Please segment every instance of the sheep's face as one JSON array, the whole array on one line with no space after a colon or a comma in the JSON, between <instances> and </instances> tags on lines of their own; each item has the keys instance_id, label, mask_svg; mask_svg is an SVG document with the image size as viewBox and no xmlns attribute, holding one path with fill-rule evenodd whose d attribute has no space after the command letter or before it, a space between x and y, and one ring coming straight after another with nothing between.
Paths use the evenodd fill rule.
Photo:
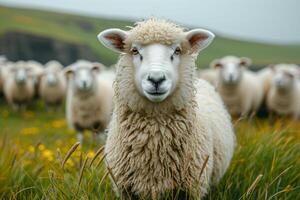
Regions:
<instances>
[{"instance_id":1,"label":"sheep's face","mask_svg":"<svg viewBox=\"0 0 300 200\"><path fill-rule=\"evenodd\" d=\"M89 91L93 88L94 84L95 80L94 82L95 76L93 74L92 70L91 70L87 68L78 68L74 73L74 81L76 89L80 90L81 91Z\"/></svg>"},{"instance_id":2,"label":"sheep's face","mask_svg":"<svg viewBox=\"0 0 300 200\"><path fill-rule=\"evenodd\" d=\"M226 57L222 59L220 59L214 60L212 63L213 68L218 68L219 70L219 74L221 82L225 84L231 85L235 85L239 83L242 78L243 74L244 68L250 65L251 62L250 59L246 58Z\"/></svg>"},{"instance_id":3,"label":"sheep's face","mask_svg":"<svg viewBox=\"0 0 300 200\"><path fill-rule=\"evenodd\" d=\"M286 91L291 90L294 84L295 75L291 72L282 70L275 70L275 75L273 77L273 82L274 86L280 90Z\"/></svg>"},{"instance_id":4,"label":"sheep's face","mask_svg":"<svg viewBox=\"0 0 300 200\"><path fill-rule=\"evenodd\" d=\"M130 42L125 45L127 36L128 38L130 33L119 29L109 29L100 33L98 36L99 41L107 47L113 50L131 57L134 76L133 76L135 87L140 95L145 97L152 102L162 102L174 93L178 85L179 80L182 76L181 72L184 67L191 67L189 66L182 66L183 55L191 54L187 56L193 57L210 44L214 37L213 33L202 29L197 29L181 33L177 40L172 43L168 43L163 40L161 41L155 41L159 39L155 37L160 34L161 38L165 33L164 31L151 35L151 29L149 32L148 42L142 43L145 41L136 41ZM192 77L187 81L193 81ZM182 50L184 45L185 50Z\"/></svg>"},{"instance_id":5,"label":"sheep's face","mask_svg":"<svg viewBox=\"0 0 300 200\"><path fill-rule=\"evenodd\" d=\"M64 72L67 77L67 79L72 79L72 85L75 91L83 92L87 92L92 91L95 86L96 78L97 80L96 72L98 72L100 68L97 66L91 63L86 66L74 67L67 67Z\"/></svg>"},{"instance_id":6,"label":"sheep's face","mask_svg":"<svg viewBox=\"0 0 300 200\"><path fill-rule=\"evenodd\" d=\"M49 71L46 75L46 77L47 85L52 86L56 86L58 83L58 73L50 72Z\"/></svg>"},{"instance_id":7,"label":"sheep's face","mask_svg":"<svg viewBox=\"0 0 300 200\"><path fill-rule=\"evenodd\" d=\"M14 73L14 78L15 82L19 85L24 85L28 79L29 78L31 77L31 72L30 68L20 67L18 67L14 66L13 68L12 66L10 70L13 75Z\"/></svg>"},{"instance_id":8,"label":"sheep's face","mask_svg":"<svg viewBox=\"0 0 300 200\"><path fill-rule=\"evenodd\" d=\"M131 50L135 72L135 83L136 87L141 95L154 102L160 102L167 98L173 92L176 87L178 79L178 69L180 62L180 56L181 48L179 44L175 44L170 46L159 44L153 44L144 46L137 44L133 44Z\"/></svg>"}]
</instances>

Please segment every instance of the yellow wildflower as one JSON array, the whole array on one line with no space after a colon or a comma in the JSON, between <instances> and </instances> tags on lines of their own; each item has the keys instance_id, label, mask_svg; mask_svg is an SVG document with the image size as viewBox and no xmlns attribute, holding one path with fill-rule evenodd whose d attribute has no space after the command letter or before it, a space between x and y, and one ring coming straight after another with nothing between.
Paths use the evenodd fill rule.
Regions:
<instances>
[{"instance_id":1,"label":"yellow wildflower","mask_svg":"<svg viewBox=\"0 0 300 200\"><path fill-rule=\"evenodd\" d=\"M49 161L53 161L54 159L53 152L47 149L45 149L42 153L42 157L48 160Z\"/></svg>"},{"instance_id":2,"label":"yellow wildflower","mask_svg":"<svg viewBox=\"0 0 300 200\"><path fill-rule=\"evenodd\" d=\"M93 158L95 154L94 151L90 150L89 150L87 154L87 157L92 158Z\"/></svg>"},{"instance_id":3,"label":"yellow wildflower","mask_svg":"<svg viewBox=\"0 0 300 200\"><path fill-rule=\"evenodd\" d=\"M38 147L40 151L46 150L44 149L46 148L44 144L40 144Z\"/></svg>"},{"instance_id":4,"label":"yellow wildflower","mask_svg":"<svg viewBox=\"0 0 300 200\"><path fill-rule=\"evenodd\" d=\"M33 145L31 145L28 147L28 151L31 153L34 153L35 151L35 149Z\"/></svg>"}]
</instances>

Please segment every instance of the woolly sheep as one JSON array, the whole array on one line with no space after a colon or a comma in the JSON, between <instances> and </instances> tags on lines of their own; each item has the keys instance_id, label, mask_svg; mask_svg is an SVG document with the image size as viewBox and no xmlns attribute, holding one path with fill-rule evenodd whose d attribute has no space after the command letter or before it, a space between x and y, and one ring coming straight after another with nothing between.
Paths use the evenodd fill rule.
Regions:
<instances>
[{"instance_id":1,"label":"woolly sheep","mask_svg":"<svg viewBox=\"0 0 300 200\"><path fill-rule=\"evenodd\" d=\"M4 94L9 104L16 110L20 109L21 108L25 108L27 103L33 98L34 94L34 81L31 68L28 66L26 62L23 61L19 61L15 63L7 66L6 65L4 83L3 89L4 87Z\"/></svg>"},{"instance_id":2,"label":"woolly sheep","mask_svg":"<svg viewBox=\"0 0 300 200\"><path fill-rule=\"evenodd\" d=\"M117 29L109 29L99 33L98 38L103 45L113 50L121 53L117 66L116 79L114 85L114 111L108 130L108 136L105 147L106 163L113 174L117 190L122 197L129 199L136 197L157 199L169 192L181 190L179 195L186 195L199 199L205 195L210 185L216 185L224 174L229 164L233 154L235 137L232 127L230 116L227 112L219 96L213 87L205 81L196 78L195 61L199 52L209 45L214 36L211 32L201 29L196 29L186 32L180 27L168 21L157 19L149 19L149 20L137 23L135 27L128 31ZM200 174L201 168L205 166L204 171ZM208 156L208 161L206 166L205 161Z\"/></svg>"},{"instance_id":3,"label":"woolly sheep","mask_svg":"<svg viewBox=\"0 0 300 200\"><path fill-rule=\"evenodd\" d=\"M271 69L273 68L277 68L275 67L282 68L288 67L293 70L291 71L298 77L300 77L300 70L299 66L298 66L294 64L272 64L264 68L259 71L258 70L258 74L263 83L264 92L265 96L268 92L270 88L272 80L274 74L274 70Z\"/></svg>"},{"instance_id":4,"label":"woolly sheep","mask_svg":"<svg viewBox=\"0 0 300 200\"><path fill-rule=\"evenodd\" d=\"M105 68L98 63L93 63L86 61L80 60L65 69L65 73L68 81L66 103L66 112L69 128L75 128L78 132L78 139L81 143L84 139L82 134L84 130L90 130L95 133L94 136L99 136L103 139L105 138L103 133L110 119L112 107L112 97L113 93L112 86L112 81L111 77L106 75L106 72L97 73Z\"/></svg>"},{"instance_id":5,"label":"woolly sheep","mask_svg":"<svg viewBox=\"0 0 300 200\"><path fill-rule=\"evenodd\" d=\"M233 56L227 56L220 59L216 59L211 63L211 67L215 68L218 72L218 79L216 85L217 90L220 94L227 108L232 116L246 116L250 114L255 114L258 110L263 100L263 91L261 79L259 78L257 74L246 69L245 68L251 64L251 60L248 58L240 58Z\"/></svg>"},{"instance_id":6,"label":"woolly sheep","mask_svg":"<svg viewBox=\"0 0 300 200\"><path fill-rule=\"evenodd\" d=\"M300 82L298 73L298 69L291 65L280 64L280 65L271 66L270 70L272 70L273 74L272 80L270 84L270 88L267 94L266 104L268 108L271 113L271 117L273 114L284 115L290 115L295 119L299 119L300 115Z\"/></svg>"},{"instance_id":7,"label":"woolly sheep","mask_svg":"<svg viewBox=\"0 0 300 200\"><path fill-rule=\"evenodd\" d=\"M57 61L49 61L45 66L44 72L43 73L40 78L39 89L39 94L42 100L49 106L58 106L62 104L65 97L66 91L66 82L64 74L62 72L63 66Z\"/></svg>"}]
</instances>

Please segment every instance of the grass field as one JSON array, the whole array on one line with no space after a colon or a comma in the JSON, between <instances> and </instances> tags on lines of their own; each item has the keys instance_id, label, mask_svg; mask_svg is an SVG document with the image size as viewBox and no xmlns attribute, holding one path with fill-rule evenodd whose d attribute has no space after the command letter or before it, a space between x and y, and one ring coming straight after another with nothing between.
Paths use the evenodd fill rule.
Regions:
<instances>
[{"instance_id":1,"label":"grass field","mask_svg":"<svg viewBox=\"0 0 300 200\"><path fill-rule=\"evenodd\" d=\"M67 129L63 111L55 113L47 112L41 102L24 112L14 112L3 103L0 103L0 199L117 199L112 191L109 179L107 177L108 172L103 163L103 154L98 155L92 164L91 163L97 151L102 145L91 142L90 134L86 132L87 140L83 146L79 146L71 155L62 169L61 164L70 149L76 142L76 134L72 131ZM224 200L247 199L264 199L268 200L283 199L295 200L300 198L300 123L286 120L279 120L272 126L265 120L251 119L253 120L245 120L235 124L238 145L232 162L225 176L218 187L212 190L205 199L220 199Z\"/></svg>"},{"instance_id":2,"label":"grass field","mask_svg":"<svg viewBox=\"0 0 300 200\"><path fill-rule=\"evenodd\" d=\"M28 9L19 9L0 6L0 36L8 31L18 31L30 33L53 38L58 40L88 45L99 58L99 60L105 64L110 65L115 63L118 55L106 49L97 41L96 36L99 32L107 28L119 28L126 29L126 26L132 26L133 22L127 21L126 19L116 20L102 18L90 17L76 15L59 13ZM239 56L246 56L252 58L255 65L258 66L263 66L272 63L284 62L300 64L300 44L296 44L287 46L266 44L251 42L237 40L233 38L225 38L216 33L217 36L213 44L202 53L201 54L197 62L200 67L207 67L210 62L216 58L231 54Z\"/></svg>"}]
</instances>

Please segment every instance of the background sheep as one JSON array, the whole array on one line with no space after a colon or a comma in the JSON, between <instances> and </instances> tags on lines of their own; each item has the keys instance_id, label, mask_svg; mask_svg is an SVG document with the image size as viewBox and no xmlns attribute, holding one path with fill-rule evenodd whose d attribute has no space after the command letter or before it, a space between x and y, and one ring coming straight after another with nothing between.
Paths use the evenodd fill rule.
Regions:
<instances>
[{"instance_id":1,"label":"background sheep","mask_svg":"<svg viewBox=\"0 0 300 200\"><path fill-rule=\"evenodd\" d=\"M34 80L32 74L32 68L28 66L26 62L22 61L20 61L13 64L8 65L5 70L4 87L4 94L9 104L12 105L15 110L17 110L20 108L25 108L26 104L33 98L34 94Z\"/></svg>"},{"instance_id":2,"label":"background sheep","mask_svg":"<svg viewBox=\"0 0 300 200\"><path fill-rule=\"evenodd\" d=\"M62 72L63 67L59 62L55 61L49 61L45 66L44 72L43 73L40 78L39 89L39 94L42 100L49 106L58 106L62 104L65 97L66 89L66 82L64 74Z\"/></svg>"},{"instance_id":3,"label":"background sheep","mask_svg":"<svg viewBox=\"0 0 300 200\"><path fill-rule=\"evenodd\" d=\"M266 100L267 106L269 110L272 114L285 115L291 115L294 119L298 119L300 115L300 82L298 74L298 70L295 66L291 65L279 64L281 65L271 66L270 70L272 70L273 74L272 80L270 84L270 88L267 94L267 98Z\"/></svg>"},{"instance_id":4,"label":"background sheep","mask_svg":"<svg viewBox=\"0 0 300 200\"><path fill-rule=\"evenodd\" d=\"M112 79L104 72L100 72L104 67L98 63L93 63L86 61L79 61L64 69L67 76L68 84L67 90L66 111L67 119L69 128L75 128L78 133L78 139L81 143L83 139L82 133L85 129L90 130L97 134L102 133L101 138L104 134L103 133L110 119L111 112L112 106L112 97L113 93L112 88Z\"/></svg>"},{"instance_id":5,"label":"background sheep","mask_svg":"<svg viewBox=\"0 0 300 200\"><path fill-rule=\"evenodd\" d=\"M180 195L182 199L186 195L199 199L206 194L209 185L217 183L227 169L233 153L234 141L234 134L231 126L230 117L226 111L221 100L212 86L205 81L196 79L195 64L196 55L210 44L214 36L211 32L200 29L196 29L186 32L180 27L170 22L156 19L151 19L146 21L137 23L135 27L128 31L117 29L109 29L102 32L98 35L98 39L108 48L122 53L117 66L117 72L114 86L115 92L114 101L115 107L108 132L108 136L105 148L107 164L115 178L117 186L124 198L141 197L150 197L155 200L167 192L177 191L181 190ZM200 171L208 155L209 159L201 176Z\"/></svg>"},{"instance_id":6,"label":"background sheep","mask_svg":"<svg viewBox=\"0 0 300 200\"><path fill-rule=\"evenodd\" d=\"M220 59L214 60L211 64L212 67L217 69L218 71L217 91L219 92L229 111L232 116L243 116L251 114L255 114L258 110L263 100L263 91L261 79L254 73L245 69L251 64L251 60L248 58L240 58L233 56L227 56Z\"/></svg>"}]
</instances>

